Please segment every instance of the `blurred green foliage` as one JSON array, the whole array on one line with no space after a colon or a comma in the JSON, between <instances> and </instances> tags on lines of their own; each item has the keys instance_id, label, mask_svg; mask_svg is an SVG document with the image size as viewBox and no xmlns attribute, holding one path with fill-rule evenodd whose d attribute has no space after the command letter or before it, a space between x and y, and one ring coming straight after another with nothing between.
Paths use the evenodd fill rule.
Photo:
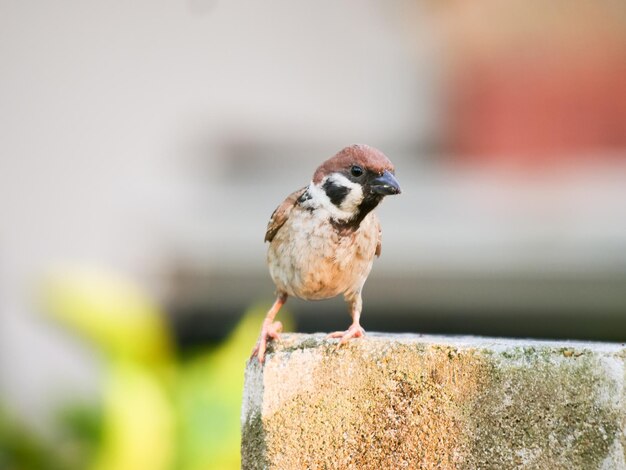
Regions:
<instances>
[{"instance_id":1,"label":"blurred green foliage","mask_svg":"<svg viewBox=\"0 0 626 470\"><path fill-rule=\"evenodd\" d=\"M243 371L265 312L264 306L251 308L227 339L217 346L197 351L182 358L177 352L162 311L155 303L129 283L121 281L113 275L80 271L52 277L46 285L44 299L45 311L54 319L78 334L103 355L105 366L101 403L88 406L71 403L58 410L52 438L44 439L18 424L5 413L0 412L0 468L27 470L86 469L99 470L176 469L185 470L238 469L240 465L240 409L243 386Z\"/></svg>"},{"instance_id":2,"label":"blurred green foliage","mask_svg":"<svg viewBox=\"0 0 626 470\"><path fill-rule=\"evenodd\" d=\"M14 416L12 416L3 408L0 412L0 468L5 469L40 469L45 470L60 469L60 462L51 448L47 447L45 443L26 427L18 423Z\"/></svg>"},{"instance_id":3,"label":"blurred green foliage","mask_svg":"<svg viewBox=\"0 0 626 470\"><path fill-rule=\"evenodd\" d=\"M20 421L6 409L0 409L0 469L28 470L32 469L43 470L63 470L84 469L100 441L101 421L100 408L93 406L74 403L69 406L60 408L54 416L53 429L54 437L45 439Z\"/></svg>"}]
</instances>

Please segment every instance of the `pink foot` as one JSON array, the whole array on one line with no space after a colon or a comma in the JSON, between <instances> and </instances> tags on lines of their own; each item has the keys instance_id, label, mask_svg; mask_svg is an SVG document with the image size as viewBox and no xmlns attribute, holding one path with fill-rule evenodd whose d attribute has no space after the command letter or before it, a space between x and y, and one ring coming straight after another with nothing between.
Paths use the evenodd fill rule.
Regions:
<instances>
[{"instance_id":1,"label":"pink foot","mask_svg":"<svg viewBox=\"0 0 626 470\"><path fill-rule=\"evenodd\" d=\"M346 343L353 338L359 338L365 336L365 332L359 323L354 323L345 331L338 331L331 333L326 337L331 338L340 338L339 342L338 347Z\"/></svg>"},{"instance_id":2,"label":"pink foot","mask_svg":"<svg viewBox=\"0 0 626 470\"><path fill-rule=\"evenodd\" d=\"M267 342L271 340L279 340L280 336L279 334L282 330L284 325L279 321L268 323L264 322L259 338L252 352L250 359L256 356L260 364L264 363Z\"/></svg>"}]
</instances>

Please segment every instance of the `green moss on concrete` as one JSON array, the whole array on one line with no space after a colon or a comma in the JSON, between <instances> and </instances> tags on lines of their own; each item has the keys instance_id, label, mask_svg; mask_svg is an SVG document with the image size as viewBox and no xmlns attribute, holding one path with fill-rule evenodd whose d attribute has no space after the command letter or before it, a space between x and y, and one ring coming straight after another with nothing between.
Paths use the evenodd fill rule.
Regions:
<instances>
[{"instance_id":1,"label":"green moss on concrete","mask_svg":"<svg viewBox=\"0 0 626 470\"><path fill-rule=\"evenodd\" d=\"M500 358L494 357L486 372L487 376L467 414L467 432L472 438L466 463L473 468L488 468L497 463L499 468L598 468L606 458L620 430L619 421L620 410L608 397L617 395L614 381L607 376L605 368L597 357L587 354L576 357L559 355L548 349L527 348L509 351Z\"/></svg>"},{"instance_id":2,"label":"green moss on concrete","mask_svg":"<svg viewBox=\"0 0 626 470\"><path fill-rule=\"evenodd\" d=\"M264 430L262 417L258 412L248 418L242 428L242 441L247 444L242 446L241 461L242 468L256 470L260 470L269 468L269 463L266 458L266 447L265 442L266 436Z\"/></svg>"},{"instance_id":3,"label":"green moss on concrete","mask_svg":"<svg viewBox=\"0 0 626 470\"><path fill-rule=\"evenodd\" d=\"M477 342L456 346L454 340L438 342L428 338L384 337L375 336L352 342L340 349L320 336L288 335L270 355L262 371L259 366L248 366L263 376L262 404L257 407L260 414L243 419L243 468L529 468L618 468L626 460L623 455L626 414L624 410L624 358L579 347L535 344L486 346Z\"/></svg>"}]
</instances>

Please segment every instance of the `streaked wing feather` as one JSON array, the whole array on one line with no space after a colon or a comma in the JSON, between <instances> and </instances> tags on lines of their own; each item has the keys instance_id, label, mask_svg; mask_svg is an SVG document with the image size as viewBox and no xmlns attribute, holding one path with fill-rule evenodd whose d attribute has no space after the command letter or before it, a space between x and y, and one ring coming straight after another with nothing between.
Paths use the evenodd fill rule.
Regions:
<instances>
[{"instance_id":1,"label":"streaked wing feather","mask_svg":"<svg viewBox=\"0 0 626 470\"><path fill-rule=\"evenodd\" d=\"M268 223L265 238L265 242L271 242L280 228L284 225L288 218L299 197L308 189L304 187L290 194L275 210L272 214Z\"/></svg>"}]
</instances>

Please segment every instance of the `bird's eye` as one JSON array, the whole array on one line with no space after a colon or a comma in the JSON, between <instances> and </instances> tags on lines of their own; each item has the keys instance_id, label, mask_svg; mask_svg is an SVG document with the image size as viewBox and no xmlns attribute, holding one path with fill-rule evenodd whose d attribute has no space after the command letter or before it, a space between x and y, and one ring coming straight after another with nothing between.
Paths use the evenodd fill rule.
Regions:
<instances>
[{"instance_id":1,"label":"bird's eye","mask_svg":"<svg viewBox=\"0 0 626 470\"><path fill-rule=\"evenodd\" d=\"M357 177L363 175L364 171L361 167L357 165L353 165L351 168L351 172L352 176Z\"/></svg>"}]
</instances>

